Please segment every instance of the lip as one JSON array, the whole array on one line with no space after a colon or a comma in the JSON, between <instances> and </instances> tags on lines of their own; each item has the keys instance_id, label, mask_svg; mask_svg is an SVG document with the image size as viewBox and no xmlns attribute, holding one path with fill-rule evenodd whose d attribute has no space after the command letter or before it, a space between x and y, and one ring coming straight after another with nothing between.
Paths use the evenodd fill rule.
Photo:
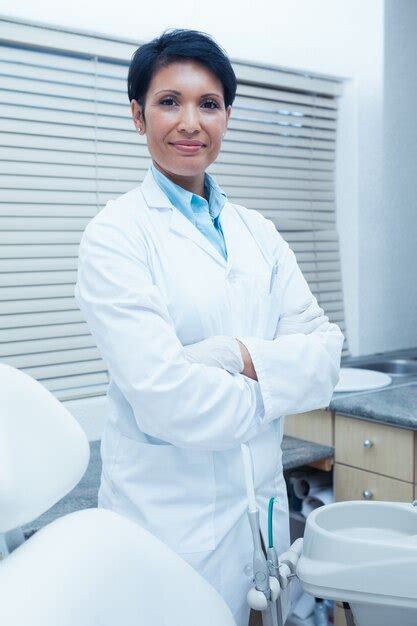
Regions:
<instances>
[{"instance_id":1,"label":"lip","mask_svg":"<svg viewBox=\"0 0 417 626\"><path fill-rule=\"evenodd\" d=\"M183 154L194 154L200 151L204 146L204 144L196 143L192 144L174 143L169 144L171 145L179 152Z\"/></svg>"}]
</instances>

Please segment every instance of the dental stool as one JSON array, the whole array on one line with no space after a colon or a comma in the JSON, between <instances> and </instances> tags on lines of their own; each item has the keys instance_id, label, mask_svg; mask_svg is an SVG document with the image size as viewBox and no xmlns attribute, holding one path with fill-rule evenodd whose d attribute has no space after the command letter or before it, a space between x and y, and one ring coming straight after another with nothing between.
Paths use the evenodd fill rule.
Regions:
<instances>
[{"instance_id":1,"label":"dental stool","mask_svg":"<svg viewBox=\"0 0 417 626\"><path fill-rule=\"evenodd\" d=\"M41 515L75 487L86 470L89 459L89 445L83 430L63 405L43 386L24 372L0 363L0 532L9 553L0 562L0 624L7 626L192 626L236 626L231 612L221 597L192 567L156 538L133 522L111 511L100 509L85 509L62 517L41 529L26 541L20 527Z\"/></svg>"}]
</instances>

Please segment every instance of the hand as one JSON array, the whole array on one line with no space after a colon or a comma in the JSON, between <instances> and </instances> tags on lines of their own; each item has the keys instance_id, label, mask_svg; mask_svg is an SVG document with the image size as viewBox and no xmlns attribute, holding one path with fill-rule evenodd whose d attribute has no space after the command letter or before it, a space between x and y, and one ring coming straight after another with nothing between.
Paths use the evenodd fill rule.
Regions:
<instances>
[{"instance_id":1,"label":"hand","mask_svg":"<svg viewBox=\"0 0 417 626\"><path fill-rule=\"evenodd\" d=\"M298 333L302 333L306 335L316 331L322 325L326 326L330 319L324 314L324 310L319 306L315 297L311 297L307 302L303 304L299 310L290 311L280 317L274 339L284 335Z\"/></svg>"},{"instance_id":2,"label":"hand","mask_svg":"<svg viewBox=\"0 0 417 626\"><path fill-rule=\"evenodd\" d=\"M254 380L258 380L251 356L249 352L246 347L240 340L236 339L240 347L244 366L243 370L240 372L244 375Z\"/></svg>"},{"instance_id":3,"label":"hand","mask_svg":"<svg viewBox=\"0 0 417 626\"><path fill-rule=\"evenodd\" d=\"M241 350L237 340L232 337L224 335L210 337L197 343L184 346L186 357L190 362L203 364L210 366L219 367L228 371L233 374L242 372L244 367L244 363Z\"/></svg>"}]
</instances>

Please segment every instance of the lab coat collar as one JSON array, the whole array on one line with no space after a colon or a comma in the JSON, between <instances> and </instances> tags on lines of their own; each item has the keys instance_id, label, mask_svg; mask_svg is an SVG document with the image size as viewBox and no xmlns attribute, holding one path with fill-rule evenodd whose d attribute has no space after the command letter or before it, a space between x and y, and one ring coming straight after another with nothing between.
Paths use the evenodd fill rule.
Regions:
<instances>
[{"instance_id":1,"label":"lab coat collar","mask_svg":"<svg viewBox=\"0 0 417 626\"><path fill-rule=\"evenodd\" d=\"M171 203L166 195L156 181L150 166L140 187L148 206L152 209L171 209L171 215L169 221L169 228L178 235L190 239L197 245L210 255L214 260L226 268L230 266L230 239L227 234L228 230L227 224L228 220L230 207L227 200L220 214L219 220L224 234L228 258L227 261L205 236Z\"/></svg>"}]
</instances>

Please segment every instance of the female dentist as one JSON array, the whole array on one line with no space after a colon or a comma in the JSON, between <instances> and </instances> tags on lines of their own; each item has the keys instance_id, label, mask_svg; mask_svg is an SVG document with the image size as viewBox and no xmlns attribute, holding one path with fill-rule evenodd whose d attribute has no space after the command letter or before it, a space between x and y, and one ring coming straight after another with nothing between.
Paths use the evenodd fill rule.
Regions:
<instances>
[{"instance_id":1,"label":"female dentist","mask_svg":"<svg viewBox=\"0 0 417 626\"><path fill-rule=\"evenodd\" d=\"M273 225L258 212L230 202L213 177L204 171L218 158L236 91L236 78L227 55L211 37L198 31L176 28L142 46L133 54L128 75L128 93L134 125L141 138L145 136L152 160L142 184L111 201L89 222L81 240L75 296L110 374L108 397L110 408L101 444L103 466L98 505L121 513L141 525L177 552L217 589L229 605L239 626L247 626L249 613L245 595L251 584L252 541L246 513L246 498L240 444L248 441L254 462L255 484L265 538L269 497L276 497L275 542L279 554L289 547L288 505L281 461L282 416L328 406L338 379L343 336L337 325L330 323L309 289L291 249ZM249 180L234 173L229 185L245 187Z\"/></svg>"}]
</instances>

